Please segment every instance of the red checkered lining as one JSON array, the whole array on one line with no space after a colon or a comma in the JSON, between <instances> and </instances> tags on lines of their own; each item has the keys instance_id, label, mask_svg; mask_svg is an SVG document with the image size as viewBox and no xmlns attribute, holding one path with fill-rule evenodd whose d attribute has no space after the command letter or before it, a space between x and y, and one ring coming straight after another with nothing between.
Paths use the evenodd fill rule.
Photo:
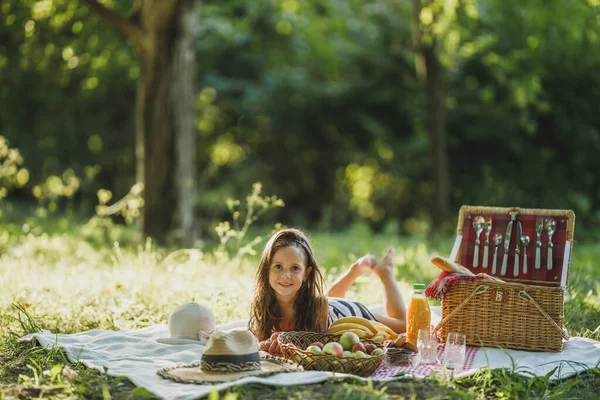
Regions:
<instances>
[{"instance_id":1,"label":"red checkered lining","mask_svg":"<svg viewBox=\"0 0 600 400\"><path fill-rule=\"evenodd\" d=\"M541 238L543 245L541 251L541 269L535 269L536 240L537 236L535 228L538 215L517 215L517 219L522 225L522 234L530 237L530 243L527 249L528 273L523 274L523 250L519 257L519 276L515 277L513 273L515 241L517 229L517 222L513 222L507 273L504 277L499 274L504 256L504 239L510 218L510 214L477 214L465 213L464 217L461 247L459 263L475 273L486 273L491 275L494 251L493 239L494 233L500 233L504 236L498 250L497 269L493 275L502 278L515 278L532 281L559 283L561 278L565 245L567 237L568 217L553 217L556 221L556 230L552 237L552 241L554 245L552 258L553 266L552 270L547 271L548 235L544 229ZM482 268L485 242L485 236L483 232L480 237L481 243L479 251L479 267L473 268L473 261L476 233L472 225L473 218L479 215L492 218L492 229L490 236L488 267Z\"/></svg>"}]
</instances>

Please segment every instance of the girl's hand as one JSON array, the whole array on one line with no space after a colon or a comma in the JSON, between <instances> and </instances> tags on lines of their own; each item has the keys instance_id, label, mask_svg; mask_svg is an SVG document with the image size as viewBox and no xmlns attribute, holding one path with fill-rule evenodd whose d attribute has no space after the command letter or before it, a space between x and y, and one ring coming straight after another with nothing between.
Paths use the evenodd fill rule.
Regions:
<instances>
[{"instance_id":1,"label":"girl's hand","mask_svg":"<svg viewBox=\"0 0 600 400\"><path fill-rule=\"evenodd\" d=\"M259 342L259 350L268 352L270 348L271 344L271 341L272 340L269 339Z\"/></svg>"},{"instance_id":2,"label":"girl's hand","mask_svg":"<svg viewBox=\"0 0 600 400\"><path fill-rule=\"evenodd\" d=\"M268 352L273 355L278 355L278 356L282 355L281 349L277 339L278 337L282 332L276 332L274 333L273 333L269 340L271 343Z\"/></svg>"}]
</instances>

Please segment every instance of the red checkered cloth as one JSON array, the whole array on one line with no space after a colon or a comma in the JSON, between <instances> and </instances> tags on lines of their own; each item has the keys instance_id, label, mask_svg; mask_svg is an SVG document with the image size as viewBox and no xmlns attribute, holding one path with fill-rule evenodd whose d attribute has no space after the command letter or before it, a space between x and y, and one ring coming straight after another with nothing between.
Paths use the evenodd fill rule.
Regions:
<instances>
[{"instance_id":1,"label":"red checkered cloth","mask_svg":"<svg viewBox=\"0 0 600 400\"><path fill-rule=\"evenodd\" d=\"M418 377L425 377L432 374L442 372L444 366L442 361L445 344L439 344L438 349L437 360L435 364L431 365L424 365L418 364L418 357L416 357L411 365L405 366L389 366L384 363L375 371L371 377L374 380L379 380L391 378L403 374L409 374ZM466 346L465 359L463 366L460 370L465 371L471 369L475 357L480 347L472 346Z\"/></svg>"},{"instance_id":2,"label":"red checkered cloth","mask_svg":"<svg viewBox=\"0 0 600 400\"><path fill-rule=\"evenodd\" d=\"M523 274L523 250L520 255L519 269L520 273L518 277L513 276L514 255L517 227L517 222L513 222L511 239L508 256L508 268L506 278L517 278L529 281L560 283L562 272L564 252L567 235L568 217L553 217L556 221L556 230L552 237L552 241L554 245L552 259L553 268L549 271L547 270L548 242L548 234L544 231L541 236L542 245L541 252L541 269L535 269L536 239L536 220L544 216L528 215L519 214L516 219L522 223L522 235L530 236L530 243L527 248L528 274ZM485 233L481 234L480 239L481 243L479 253L480 260L479 267L473 268L473 262L476 234L472 225L473 219L476 215L466 212L464 216L460 259L459 263L475 273L485 272L491 274L491 268L493 261L494 250L493 237L495 233L503 234L503 240L498 250L497 268L495 276L499 276L504 255L504 239L510 218L509 214L478 214L485 218L492 217L492 230L490 237L488 267L483 270L482 263L485 243Z\"/></svg>"},{"instance_id":3,"label":"red checkered cloth","mask_svg":"<svg viewBox=\"0 0 600 400\"><path fill-rule=\"evenodd\" d=\"M440 300L442 300L444 296L456 282L464 281L485 280L493 280L502 282L502 280L493 276L483 273L475 275L470 275L447 272L443 271L429 284L425 291L425 295L430 298L434 298Z\"/></svg>"}]
</instances>

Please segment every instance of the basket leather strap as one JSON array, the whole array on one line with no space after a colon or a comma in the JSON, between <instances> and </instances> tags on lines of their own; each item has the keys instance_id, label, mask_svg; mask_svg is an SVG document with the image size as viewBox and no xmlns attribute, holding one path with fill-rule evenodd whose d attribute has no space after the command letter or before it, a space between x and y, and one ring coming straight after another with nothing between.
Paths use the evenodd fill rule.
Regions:
<instances>
[{"instance_id":1,"label":"basket leather strap","mask_svg":"<svg viewBox=\"0 0 600 400\"><path fill-rule=\"evenodd\" d=\"M490 286L484 285L479 285L468 297L451 312L444 318L442 319L434 329L435 334L448 320L465 306L469 301L473 297L480 294L484 293L490 289Z\"/></svg>"},{"instance_id":2,"label":"basket leather strap","mask_svg":"<svg viewBox=\"0 0 600 400\"><path fill-rule=\"evenodd\" d=\"M519 292L519 297L529 302L535 306L541 314L547 318L556 328L560 332L562 336L565 340L569 340L570 336L564 327L562 328L555 322L537 302L524 290Z\"/></svg>"}]
</instances>

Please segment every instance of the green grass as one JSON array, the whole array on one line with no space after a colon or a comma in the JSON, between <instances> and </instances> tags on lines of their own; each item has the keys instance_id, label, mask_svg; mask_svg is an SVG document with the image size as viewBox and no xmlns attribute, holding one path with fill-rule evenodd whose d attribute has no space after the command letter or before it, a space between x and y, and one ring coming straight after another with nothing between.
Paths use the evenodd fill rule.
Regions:
<instances>
[{"instance_id":1,"label":"green grass","mask_svg":"<svg viewBox=\"0 0 600 400\"><path fill-rule=\"evenodd\" d=\"M0 235L0 344L0 398L70 398L115 399L154 398L151 394L123 378L114 378L69 362L61 350L44 351L30 344L17 342L18 337L41 328L62 333L72 333L92 329L133 329L166 322L170 309L191 299L207 304L214 310L219 324L247 316L256 260L233 262L217 261L201 251L170 251L155 248L150 242L127 247L111 244L113 236L96 228L69 225L66 233L19 235L14 228ZM552 384L547 377L524 378L508 370L484 371L472 377L449 381L435 378L421 380L406 379L385 383L331 380L324 384L288 387L270 387L259 385L246 385L225 393L214 393L211 398L381 399L388 398L558 398L595 399L600 388L600 368L595 368L578 377ZM438 272L428 261L433 254L449 254L452 243L451 238L430 242L416 238L400 238L393 235L373 235L366 229L357 227L344 233L329 234L312 233L312 242L328 282L357 257L369 251L380 256L388 245L396 248L397 276L404 296L408 298L412 282L429 282ZM571 334L600 340L600 268L597 262L600 251L594 244L577 243L574 250L569 293L565 308L567 326ZM382 297L379 282L366 275L354 285L349 297L368 304L381 303ZM66 366L79 375L73 377Z\"/></svg>"}]
</instances>

